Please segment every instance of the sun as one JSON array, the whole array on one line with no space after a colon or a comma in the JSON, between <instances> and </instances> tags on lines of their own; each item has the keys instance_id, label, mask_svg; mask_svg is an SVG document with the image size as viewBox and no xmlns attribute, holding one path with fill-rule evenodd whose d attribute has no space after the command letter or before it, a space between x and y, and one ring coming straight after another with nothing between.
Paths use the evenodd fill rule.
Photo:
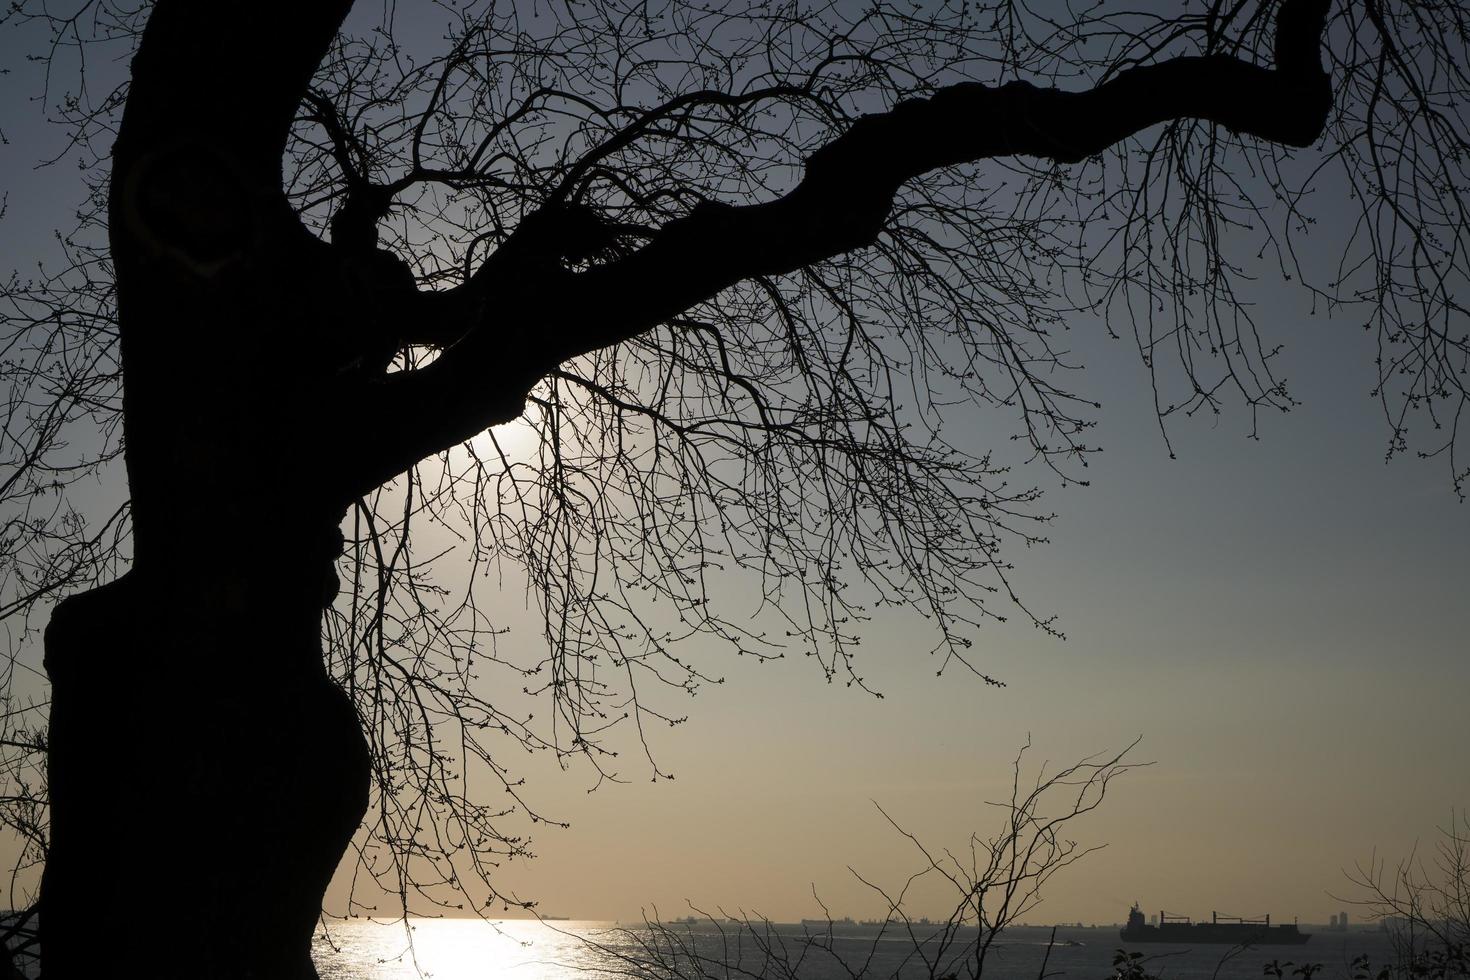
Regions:
<instances>
[{"instance_id":1,"label":"sun","mask_svg":"<svg viewBox=\"0 0 1470 980\"><path fill-rule=\"evenodd\" d=\"M540 442L540 435L527 418L521 417L510 422L495 426L472 437L468 442L468 449L487 465L500 464L502 459L512 465L534 462Z\"/></svg>"}]
</instances>

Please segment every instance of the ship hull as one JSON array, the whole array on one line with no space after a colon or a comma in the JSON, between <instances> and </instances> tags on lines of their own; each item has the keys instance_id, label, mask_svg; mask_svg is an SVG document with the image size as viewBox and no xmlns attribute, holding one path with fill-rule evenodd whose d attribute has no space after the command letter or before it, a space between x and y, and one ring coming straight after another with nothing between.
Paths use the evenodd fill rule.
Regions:
<instances>
[{"instance_id":1,"label":"ship hull","mask_svg":"<svg viewBox=\"0 0 1470 980\"><path fill-rule=\"evenodd\" d=\"M1165 943L1181 945L1205 944L1254 946L1277 945L1301 945L1310 940L1311 934L1301 932L1293 925L1263 927L1234 924L1211 924L1201 923L1158 926L1139 926L1120 930L1120 938L1126 943Z\"/></svg>"}]
</instances>

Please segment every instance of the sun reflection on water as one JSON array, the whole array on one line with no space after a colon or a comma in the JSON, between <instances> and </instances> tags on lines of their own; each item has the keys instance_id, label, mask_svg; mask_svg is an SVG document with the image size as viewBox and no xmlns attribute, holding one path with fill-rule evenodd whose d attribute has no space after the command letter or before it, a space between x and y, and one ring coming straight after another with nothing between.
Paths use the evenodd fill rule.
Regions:
<instances>
[{"instance_id":1,"label":"sun reflection on water","mask_svg":"<svg viewBox=\"0 0 1470 980\"><path fill-rule=\"evenodd\" d=\"M513 980L552 980L594 966L595 956L579 938L611 924L587 922L545 924L529 921L488 922L477 919L409 919L408 929L363 921L329 924L330 943L319 929L313 950L321 980L408 980L422 976L438 980L481 980L503 977Z\"/></svg>"}]
</instances>

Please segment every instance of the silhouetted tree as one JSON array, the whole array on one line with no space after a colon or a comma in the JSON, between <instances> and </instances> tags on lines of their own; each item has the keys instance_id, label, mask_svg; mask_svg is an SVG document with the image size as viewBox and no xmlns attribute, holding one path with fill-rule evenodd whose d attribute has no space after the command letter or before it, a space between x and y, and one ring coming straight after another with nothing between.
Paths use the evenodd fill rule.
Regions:
<instances>
[{"instance_id":1,"label":"silhouetted tree","mask_svg":"<svg viewBox=\"0 0 1470 980\"><path fill-rule=\"evenodd\" d=\"M1101 806L1112 781L1142 764L1124 761L1136 742L1119 754L1099 753L1066 766L1024 766L1028 745L1014 758L1010 799L986 804L997 830L992 835L973 833L963 847L937 852L879 808L886 821L918 852L917 868L899 885L884 886L852 872L885 906L884 918L858 924L834 922L824 905L825 920L805 920L798 932L758 915L701 914L696 920L671 923L657 920L586 939L606 973L648 980L686 980L727 977L797 980L814 975L848 976L852 980L980 980L1004 930L1021 921L1041 903L1041 889L1051 878L1099 848L1082 846L1072 839L1073 822ZM938 883L940 900L951 903L943 919L914 918L913 892ZM1037 980L1046 980L1050 943L1044 953ZM1140 969L1137 975L1116 980L1152 980Z\"/></svg>"},{"instance_id":2,"label":"silhouetted tree","mask_svg":"<svg viewBox=\"0 0 1470 980\"><path fill-rule=\"evenodd\" d=\"M691 691L708 678L679 641L712 636L748 656L816 656L830 679L864 683L852 657L860 622L875 605L910 605L932 620L940 663L970 666L968 627L1015 610L1051 630L1011 593L1001 546L1038 539L1037 491L1010 485L1002 458L965 452L940 430L947 406L970 402L1010 412L1023 453L1072 480L1086 462L1090 404L1072 391L1056 330L1081 309L1132 330L1155 381L1160 419L1240 401L1253 411L1293 404L1238 283L1263 262L1299 279L1323 305L1380 331L1380 396L1400 450L1415 410L1442 433L1423 450L1453 457L1464 393L1465 11L1455 4L1248 0L1121 10L1008 2L888 4L561 0L351 10L350 2L77 2L75 11L23 0L6 15L13 29L47 28L48 85L90 70L50 102L96 192L57 268L6 284L6 371L4 610L20 643L43 607L49 701L11 706L27 719L13 761L45 741L49 779L19 796L49 805L40 914L48 977L93 976L145 958L157 976L311 977L308 942L326 883L366 814L360 871L433 900L527 846L500 818L524 805L497 738L583 759L616 777L604 732L618 722L676 721L639 694L655 681ZM484 598L434 579L423 533L453 521L477 576L519 566L546 624L545 650L525 658L502 648ZM129 502L92 517L65 490L115 465L122 452ZM1357 219L1330 243L1341 262L1298 261L1316 203ZM166 955L127 909L176 916ZM545 726L498 694L518 689L551 700ZM759 620L723 597L747 579L759 582ZM536 447L511 449L498 425L519 425ZM504 791L467 790L466 771Z\"/></svg>"},{"instance_id":3,"label":"silhouetted tree","mask_svg":"<svg viewBox=\"0 0 1470 980\"><path fill-rule=\"evenodd\" d=\"M1415 976L1435 980L1463 980L1470 975L1470 825L1464 813L1451 813L1448 824L1440 828L1431 848L1415 848L1390 871L1382 858L1376 854L1346 875L1354 891L1344 900L1358 907L1369 921L1377 920L1393 939L1394 961L1374 964L1365 956L1354 961L1354 980L1399 980Z\"/></svg>"}]
</instances>

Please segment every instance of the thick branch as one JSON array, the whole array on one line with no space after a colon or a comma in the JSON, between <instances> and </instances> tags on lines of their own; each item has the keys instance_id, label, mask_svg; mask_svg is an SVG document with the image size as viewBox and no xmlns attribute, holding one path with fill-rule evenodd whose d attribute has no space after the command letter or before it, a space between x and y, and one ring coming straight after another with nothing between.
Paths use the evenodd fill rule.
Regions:
<instances>
[{"instance_id":1,"label":"thick branch","mask_svg":"<svg viewBox=\"0 0 1470 980\"><path fill-rule=\"evenodd\" d=\"M576 274L550 267L533 277L520 268L511 276L475 277L484 308L493 309L495 323L514 327L478 327L426 369L390 378L375 395L374 480L387 478L419 459L520 414L529 388L567 359L630 339L746 278L786 273L874 242L902 183L937 168L1002 156L1026 155L1068 163L1081 161L1154 124L1182 118L1206 119L1239 134L1302 147L1318 139L1331 106L1330 80L1321 67L1319 44L1329 0L1286 0L1277 23L1276 68L1267 69L1225 56L1184 57L1128 70L1086 92L1065 92L1018 82L995 88L975 83L958 84L865 118L807 160L804 178L791 192L772 202L736 207L708 202L663 228L646 246L626 258Z\"/></svg>"},{"instance_id":2,"label":"thick branch","mask_svg":"<svg viewBox=\"0 0 1470 980\"><path fill-rule=\"evenodd\" d=\"M249 169L259 163L278 179L289 127L313 75L351 4L351 0L303 4L274 0L216 0L207 4L188 0L159 0L151 14L132 68L132 83L118 144L134 154L184 142L201 142Z\"/></svg>"}]
</instances>

